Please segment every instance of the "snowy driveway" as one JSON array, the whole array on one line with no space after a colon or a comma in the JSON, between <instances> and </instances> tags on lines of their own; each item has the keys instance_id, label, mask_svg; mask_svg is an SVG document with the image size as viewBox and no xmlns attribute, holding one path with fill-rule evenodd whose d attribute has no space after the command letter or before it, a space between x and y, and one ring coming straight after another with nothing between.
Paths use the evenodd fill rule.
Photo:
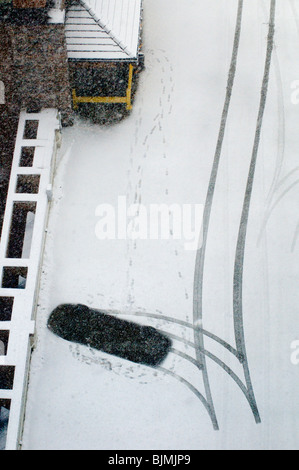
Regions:
<instances>
[{"instance_id":1,"label":"snowy driveway","mask_svg":"<svg viewBox=\"0 0 299 470\"><path fill-rule=\"evenodd\" d=\"M299 298L297 286L299 278L297 233L298 169L297 161L299 109L291 98L293 82L299 78L298 46L299 2L282 0L144 0L144 51L146 60L132 114L120 124L105 128L78 121L73 128L65 129L55 178L54 197L50 214L37 319L37 344L32 360L23 445L25 449L161 449L297 448L298 439L297 413L298 367L291 362L291 343L299 338L297 317ZM51 309L65 302L82 303L92 307L121 312L125 318L152 325L169 333L173 339L173 350L160 370L146 368L54 337L45 327ZM96 234L96 210L102 203L118 209L120 196L130 205L170 204L188 205L212 203L205 240L204 263L200 261L202 250L185 250L184 240L171 237L167 240L138 239L99 240ZM240 226L248 174L254 175L249 162L257 156L248 219ZM247 231L243 266L241 236L245 227ZM201 334L194 335L193 318ZM218 157L217 174L211 173ZM211 186L214 176L215 188L211 198ZM274 45L271 35L275 24Z\"/></svg>"}]
</instances>

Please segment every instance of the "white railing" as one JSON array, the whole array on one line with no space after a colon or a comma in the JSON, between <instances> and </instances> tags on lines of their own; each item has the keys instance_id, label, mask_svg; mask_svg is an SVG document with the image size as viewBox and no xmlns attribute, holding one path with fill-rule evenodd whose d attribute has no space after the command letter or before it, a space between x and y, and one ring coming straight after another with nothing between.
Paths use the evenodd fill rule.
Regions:
<instances>
[{"instance_id":1,"label":"white railing","mask_svg":"<svg viewBox=\"0 0 299 470\"><path fill-rule=\"evenodd\" d=\"M60 140L60 120L57 110L47 109L36 114L21 112L15 146L0 245L0 341L2 331L2 354L5 348L7 353L0 355L0 404L10 405L5 450L16 450L20 448L20 437L22 428L32 339L35 331L35 314L48 213L56 151ZM14 373L13 382L8 373ZM6 340L6 345L3 340L3 333ZM23 220L20 227L19 220ZM20 246L24 242L24 247Z\"/></svg>"}]
</instances>

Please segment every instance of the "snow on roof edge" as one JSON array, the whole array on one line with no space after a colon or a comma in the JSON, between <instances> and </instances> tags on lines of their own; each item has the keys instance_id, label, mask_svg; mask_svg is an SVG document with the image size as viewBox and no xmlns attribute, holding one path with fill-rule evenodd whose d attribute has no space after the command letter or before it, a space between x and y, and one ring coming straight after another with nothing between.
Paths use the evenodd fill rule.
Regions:
<instances>
[{"instance_id":1,"label":"snow on roof edge","mask_svg":"<svg viewBox=\"0 0 299 470\"><path fill-rule=\"evenodd\" d=\"M79 2L89 13L93 18L98 25L107 32L107 33L115 42L129 57L134 58L136 54L129 50L127 46L117 37L109 27L109 26L99 19L93 9L89 6L85 0L79 0Z\"/></svg>"}]
</instances>

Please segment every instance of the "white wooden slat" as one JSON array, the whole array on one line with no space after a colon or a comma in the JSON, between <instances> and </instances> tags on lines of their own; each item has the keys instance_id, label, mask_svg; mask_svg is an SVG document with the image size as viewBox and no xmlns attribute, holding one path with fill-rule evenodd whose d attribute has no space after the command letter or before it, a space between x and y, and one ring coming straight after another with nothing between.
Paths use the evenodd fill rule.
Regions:
<instances>
[{"instance_id":1,"label":"white wooden slat","mask_svg":"<svg viewBox=\"0 0 299 470\"><path fill-rule=\"evenodd\" d=\"M89 31L95 31L95 32L99 31L99 27L97 24L83 25L78 25L66 24L65 28L66 32L71 31L78 31L82 32Z\"/></svg>"},{"instance_id":2,"label":"white wooden slat","mask_svg":"<svg viewBox=\"0 0 299 470\"><path fill-rule=\"evenodd\" d=\"M96 39L100 41L104 39L108 41L115 42L108 35L101 32L93 31L91 31L83 33L79 31L69 31L66 35L67 40L71 41L75 38L84 40L85 39Z\"/></svg>"},{"instance_id":3,"label":"white wooden slat","mask_svg":"<svg viewBox=\"0 0 299 470\"><path fill-rule=\"evenodd\" d=\"M102 51L104 52L69 52L68 55L69 59L94 60L113 60L124 59L128 59L128 55L124 53L119 51L111 52L106 52Z\"/></svg>"},{"instance_id":4,"label":"white wooden slat","mask_svg":"<svg viewBox=\"0 0 299 470\"><path fill-rule=\"evenodd\" d=\"M95 21L91 18L90 17L82 18L78 18L68 17L68 25L95 25Z\"/></svg>"},{"instance_id":5,"label":"white wooden slat","mask_svg":"<svg viewBox=\"0 0 299 470\"><path fill-rule=\"evenodd\" d=\"M111 52L113 53L118 52L117 46L112 46L108 44L103 44L99 45L95 44L94 45L84 44L78 44L76 45L71 45L67 46L68 53L69 52L100 52L98 53L105 52Z\"/></svg>"},{"instance_id":6,"label":"white wooden slat","mask_svg":"<svg viewBox=\"0 0 299 470\"><path fill-rule=\"evenodd\" d=\"M72 31L66 32L66 38L72 40L72 38L82 38L82 39L86 38L90 38L103 39L104 38L113 42L114 42L105 32L98 30L100 31L92 31L86 32Z\"/></svg>"},{"instance_id":7,"label":"white wooden slat","mask_svg":"<svg viewBox=\"0 0 299 470\"><path fill-rule=\"evenodd\" d=\"M67 47L70 47L74 45L78 45L82 44L89 45L108 45L116 47L118 46L114 43L114 41L108 38L92 38L94 37L88 38L84 37L78 38L80 37L75 37L71 38L70 36L67 43Z\"/></svg>"}]
</instances>

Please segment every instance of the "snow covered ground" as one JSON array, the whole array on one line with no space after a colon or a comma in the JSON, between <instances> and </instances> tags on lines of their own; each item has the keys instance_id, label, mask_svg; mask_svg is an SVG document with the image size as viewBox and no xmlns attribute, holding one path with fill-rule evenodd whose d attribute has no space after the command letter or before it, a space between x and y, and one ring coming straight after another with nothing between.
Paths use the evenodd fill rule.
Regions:
<instances>
[{"instance_id":1,"label":"snow covered ground","mask_svg":"<svg viewBox=\"0 0 299 470\"><path fill-rule=\"evenodd\" d=\"M207 398L205 376L196 366L193 331L193 299L196 250L185 250L185 239L132 239L100 240L96 235L96 208L103 203L117 208L120 195L126 197L127 205L138 204L146 208L151 204L205 204L226 94L239 2L235 0L144 0L144 40L145 66L131 116L119 124L105 128L78 120L73 128L65 129L55 177L54 195L50 214L37 317L37 342L32 359L23 442L25 449L297 449L299 436L298 415L299 364L290 358L299 336L298 315L299 295L298 184L299 110L292 85L299 77L299 0L244 0L236 72L222 146L208 233L203 278L203 328L235 347L233 315L233 278L236 247L243 201L256 132L269 34L270 5L276 5L274 46L248 222L243 277L243 304L244 328L250 375L261 421L258 425L236 380L222 367L225 362L244 383L243 367L234 355L207 335L204 340L205 349L211 353L206 359L208 379L219 430L215 430L200 397ZM66 301L121 312L123 318L155 326L175 336L173 348L160 370L146 368L58 338L46 329L46 323L52 309Z\"/></svg>"}]
</instances>

